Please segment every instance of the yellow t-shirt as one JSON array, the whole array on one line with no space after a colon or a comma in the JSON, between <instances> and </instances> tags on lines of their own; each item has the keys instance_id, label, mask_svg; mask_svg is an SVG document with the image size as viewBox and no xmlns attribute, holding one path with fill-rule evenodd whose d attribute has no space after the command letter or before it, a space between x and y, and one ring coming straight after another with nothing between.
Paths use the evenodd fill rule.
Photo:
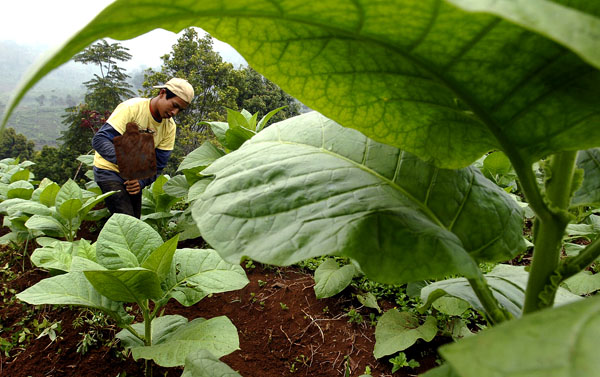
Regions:
<instances>
[{"instance_id":1,"label":"yellow t-shirt","mask_svg":"<svg viewBox=\"0 0 600 377\"><path fill-rule=\"evenodd\" d=\"M141 130L149 129L153 131L154 143L156 148L164 150L173 150L174 146L176 131L176 125L172 118L164 119L160 122L155 121L150 111L150 99L144 98L133 98L123 102L116 107L107 121L110 125L122 135L126 129L126 124L130 122L136 122ZM94 166L98 168L119 172L117 165L106 160L97 152L95 152L94 162Z\"/></svg>"}]
</instances>

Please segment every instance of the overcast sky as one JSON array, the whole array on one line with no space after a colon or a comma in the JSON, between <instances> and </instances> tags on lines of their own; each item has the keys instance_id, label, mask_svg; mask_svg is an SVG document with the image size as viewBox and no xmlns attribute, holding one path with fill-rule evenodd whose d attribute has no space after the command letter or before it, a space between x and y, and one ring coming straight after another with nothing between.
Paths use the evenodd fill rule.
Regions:
<instances>
[{"instance_id":1,"label":"overcast sky","mask_svg":"<svg viewBox=\"0 0 600 377\"><path fill-rule=\"evenodd\" d=\"M0 40L12 40L21 44L38 44L52 46L59 45L83 27L114 0L8 0L3 2L2 9L3 16L0 22ZM128 69L144 65L148 67L155 67L161 64L160 56L170 52L171 46L177 42L177 34L160 29L158 29L132 40L120 42L124 46L130 49L129 53L133 55L133 59L127 64L122 64L123 67ZM229 46L217 41L214 47L225 59L232 62L236 67L245 61Z\"/></svg>"}]
</instances>

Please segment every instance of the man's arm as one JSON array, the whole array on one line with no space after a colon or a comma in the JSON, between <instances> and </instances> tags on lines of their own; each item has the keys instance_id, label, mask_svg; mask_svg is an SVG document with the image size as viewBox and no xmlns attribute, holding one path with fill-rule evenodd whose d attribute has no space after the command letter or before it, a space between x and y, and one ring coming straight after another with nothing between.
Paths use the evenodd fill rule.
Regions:
<instances>
[{"instance_id":1,"label":"man's arm","mask_svg":"<svg viewBox=\"0 0 600 377\"><path fill-rule=\"evenodd\" d=\"M116 154L113 142L114 137L121 135L117 130L112 127L109 123L105 123L95 135L92 140L92 147L106 160L115 164L117 164Z\"/></svg>"}]
</instances>

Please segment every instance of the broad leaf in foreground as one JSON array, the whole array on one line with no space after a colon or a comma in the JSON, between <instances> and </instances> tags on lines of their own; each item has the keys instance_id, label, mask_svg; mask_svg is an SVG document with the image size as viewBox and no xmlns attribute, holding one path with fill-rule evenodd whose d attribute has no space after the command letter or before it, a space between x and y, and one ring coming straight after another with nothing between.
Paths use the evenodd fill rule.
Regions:
<instances>
[{"instance_id":1,"label":"broad leaf in foreground","mask_svg":"<svg viewBox=\"0 0 600 377\"><path fill-rule=\"evenodd\" d=\"M66 305L76 305L99 309L109 314L120 323L120 319L128 317L128 315L123 308L122 304L107 298L98 293L88 281L82 272L71 272L66 274L49 278L42 280L33 286L18 294L17 298L30 304L37 305L47 304Z\"/></svg>"},{"instance_id":2,"label":"broad leaf in foreground","mask_svg":"<svg viewBox=\"0 0 600 377\"><path fill-rule=\"evenodd\" d=\"M86 277L98 292L115 301L142 303L144 299L159 299L163 294L160 285L160 280L155 272L139 267L137 268L127 268L115 270L87 271L84 272Z\"/></svg>"},{"instance_id":3,"label":"broad leaf in foreground","mask_svg":"<svg viewBox=\"0 0 600 377\"><path fill-rule=\"evenodd\" d=\"M530 314L519 319L485 330L476 336L466 338L454 344L440 348L440 352L460 377L502 376L507 377L565 377L580 376L593 377L600 376L600 359L597 354L597 344L600 333L600 299L595 297L571 304Z\"/></svg>"},{"instance_id":4,"label":"broad leaf in foreground","mask_svg":"<svg viewBox=\"0 0 600 377\"><path fill-rule=\"evenodd\" d=\"M272 125L247 142L239 149L217 160L202 173L216 176L192 209L193 216L203 236L225 259L237 262L245 255L263 263L287 265L319 255L344 255L356 260L365 274L373 279L389 283L399 283L446 276L454 272L473 277L478 270L475 261L497 261L509 259L524 248L521 226L522 218L518 204L474 168L455 170L438 169L396 148L377 143L354 130L344 128L317 113L313 112Z\"/></svg>"},{"instance_id":5,"label":"broad leaf in foreground","mask_svg":"<svg viewBox=\"0 0 600 377\"><path fill-rule=\"evenodd\" d=\"M186 356L190 353L202 349L208 350L217 357L221 357L239 349L239 341L236 328L227 317L223 316L208 319L198 318L188 322L186 318L171 320L171 318L180 316L164 316L153 320L153 328L157 328L157 335L153 340L153 346L144 346L138 339L126 334L128 330L123 330L119 335L128 339L127 346L131 351L134 359L152 359L159 365L168 367L184 365ZM138 332L143 331L143 324L139 323L132 326Z\"/></svg>"},{"instance_id":6,"label":"broad leaf in foreground","mask_svg":"<svg viewBox=\"0 0 600 377\"><path fill-rule=\"evenodd\" d=\"M599 145L600 72L576 55L575 51L597 65L597 28L600 3L580 0L535 1L534 17L523 16L522 10L534 1L520 1L519 13L496 8L510 7L515 1L424 0L420 1L320 0L257 1L253 0L199 1L117 0L56 51L45 58L24 78L5 113L5 122L24 93L44 76L96 40L107 37L119 40L129 39L158 28L178 32L188 26L201 27L215 37L233 46L252 67L303 103L346 126L355 128L377 141L397 146L439 166L453 168L466 166L491 149L501 149L515 161L530 162L558 151L586 149ZM526 27L489 14L467 12L452 4L468 7L469 3L488 9L475 9L500 14ZM554 38L561 37L560 44L527 29L534 30Z\"/></svg>"},{"instance_id":7,"label":"broad leaf in foreground","mask_svg":"<svg viewBox=\"0 0 600 377\"><path fill-rule=\"evenodd\" d=\"M112 269L138 267L146 258L150 253L162 245L163 241L159 234L149 225L131 216L120 214L113 214L99 233L98 240L96 244L98 262L108 269Z\"/></svg>"}]
</instances>

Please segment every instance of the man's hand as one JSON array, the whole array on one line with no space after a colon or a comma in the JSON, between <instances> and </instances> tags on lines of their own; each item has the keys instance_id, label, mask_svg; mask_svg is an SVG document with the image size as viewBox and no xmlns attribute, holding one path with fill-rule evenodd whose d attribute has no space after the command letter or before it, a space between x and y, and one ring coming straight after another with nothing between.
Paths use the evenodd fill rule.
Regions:
<instances>
[{"instance_id":1,"label":"man's hand","mask_svg":"<svg viewBox=\"0 0 600 377\"><path fill-rule=\"evenodd\" d=\"M128 180L124 182L126 187L127 192L132 195L138 194L141 190L141 188L138 180Z\"/></svg>"}]
</instances>

